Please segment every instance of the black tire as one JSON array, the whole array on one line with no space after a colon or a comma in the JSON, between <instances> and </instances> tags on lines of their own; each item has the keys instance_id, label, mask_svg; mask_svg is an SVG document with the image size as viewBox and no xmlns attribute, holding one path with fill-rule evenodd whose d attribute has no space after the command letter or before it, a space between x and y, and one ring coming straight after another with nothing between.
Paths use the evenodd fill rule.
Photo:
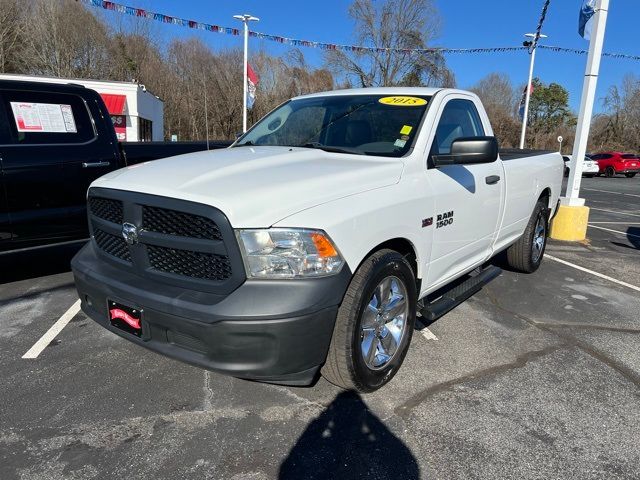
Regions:
<instances>
[{"instance_id":1,"label":"black tire","mask_svg":"<svg viewBox=\"0 0 640 480\"><path fill-rule=\"evenodd\" d=\"M628 178L632 178L636 176L636 173L625 173L625 176Z\"/></svg>"},{"instance_id":2,"label":"black tire","mask_svg":"<svg viewBox=\"0 0 640 480\"><path fill-rule=\"evenodd\" d=\"M536 271L540 265L546 248L548 228L548 220L549 212L545 201L539 200L535 206L531 217L525 231L518 241L510 246L507 250L507 262L510 267L518 271L525 273L532 273ZM534 236L536 236L536 228L539 221L544 229L542 237L543 241L540 252L534 252Z\"/></svg>"},{"instance_id":3,"label":"black tire","mask_svg":"<svg viewBox=\"0 0 640 480\"><path fill-rule=\"evenodd\" d=\"M565 178L569 177L570 171L571 170L567 167L565 167L564 170L564 176Z\"/></svg>"},{"instance_id":4,"label":"black tire","mask_svg":"<svg viewBox=\"0 0 640 480\"><path fill-rule=\"evenodd\" d=\"M378 389L390 381L399 369L407 353L415 325L417 298L415 275L408 261L398 252L386 249L377 252L367 258L355 272L338 312L326 362L321 371L324 378L335 385L345 389L361 392L371 392ZM368 367L362 354L361 343L364 338L362 329L363 314L379 284L389 277L393 277L401 281L407 294L405 300L408 304L408 312L405 316L405 325L396 351L382 368L375 370Z\"/></svg>"},{"instance_id":5,"label":"black tire","mask_svg":"<svg viewBox=\"0 0 640 480\"><path fill-rule=\"evenodd\" d=\"M610 166L606 168L604 173L606 178L611 178L615 176L615 169L612 167Z\"/></svg>"}]
</instances>

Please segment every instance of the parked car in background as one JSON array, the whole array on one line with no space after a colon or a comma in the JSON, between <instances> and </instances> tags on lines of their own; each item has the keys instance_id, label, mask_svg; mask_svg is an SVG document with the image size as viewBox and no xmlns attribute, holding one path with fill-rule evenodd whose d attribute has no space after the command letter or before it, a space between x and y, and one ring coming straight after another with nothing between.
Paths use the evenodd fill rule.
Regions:
<instances>
[{"instance_id":1,"label":"parked car in background","mask_svg":"<svg viewBox=\"0 0 640 480\"><path fill-rule=\"evenodd\" d=\"M89 184L99 177L122 167L155 159L207 149L207 142L150 142L133 144L119 143L108 111L101 97L97 92L75 84L53 84L7 80L0 80L0 254L14 251L83 240L89 237L86 212L86 194ZM209 148L220 148L228 144L212 144Z\"/></svg>"},{"instance_id":2,"label":"parked car in background","mask_svg":"<svg viewBox=\"0 0 640 480\"><path fill-rule=\"evenodd\" d=\"M599 173L599 167L598 163L587 155L584 157L582 175L588 178L592 178ZM564 167L564 176L568 178L570 171L570 164L572 159L572 155L563 155Z\"/></svg>"},{"instance_id":3,"label":"parked car in background","mask_svg":"<svg viewBox=\"0 0 640 480\"><path fill-rule=\"evenodd\" d=\"M592 159L597 161L599 166L599 174L603 174L607 177L612 177L618 174L623 174L630 179L640 172L640 159L637 155L628 153L616 152L603 152L593 156Z\"/></svg>"}]
</instances>

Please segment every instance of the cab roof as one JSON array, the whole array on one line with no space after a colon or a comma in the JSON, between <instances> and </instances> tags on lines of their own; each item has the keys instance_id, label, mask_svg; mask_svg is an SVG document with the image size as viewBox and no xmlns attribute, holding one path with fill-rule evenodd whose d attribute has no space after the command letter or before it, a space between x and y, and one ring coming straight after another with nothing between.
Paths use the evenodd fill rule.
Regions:
<instances>
[{"instance_id":1,"label":"cab roof","mask_svg":"<svg viewBox=\"0 0 640 480\"><path fill-rule=\"evenodd\" d=\"M333 96L366 95L403 95L434 96L438 91L446 90L442 88L426 87L371 87L367 88L361 88L345 89L321 92L296 97L293 99ZM450 89L445 89L455 93L456 90Z\"/></svg>"}]
</instances>

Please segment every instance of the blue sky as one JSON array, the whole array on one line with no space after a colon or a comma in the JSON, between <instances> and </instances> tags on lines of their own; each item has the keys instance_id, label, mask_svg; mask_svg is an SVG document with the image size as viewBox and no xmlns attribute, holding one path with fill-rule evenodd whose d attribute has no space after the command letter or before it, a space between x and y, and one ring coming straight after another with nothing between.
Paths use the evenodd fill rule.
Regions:
<instances>
[{"instance_id":1,"label":"blue sky","mask_svg":"<svg viewBox=\"0 0 640 480\"><path fill-rule=\"evenodd\" d=\"M347 13L349 0L324 0L320 2L275 0L237 0L233 1L187 0L179 2L172 0L115 0L121 3L166 14L224 26L235 26L240 23L232 18L234 14L249 13L261 18L260 22L251 25L253 30L276 35L322 42L352 44L352 23ZM544 0L435 0L442 19L442 29L433 46L458 48L477 47L516 46L521 44L525 32L535 31ZM490 72L503 72L510 76L514 83L525 85L530 57L524 52L508 53L472 55L447 55L447 63L455 73L459 88L468 88ZM586 63L586 56L538 50L535 74L546 83L555 82L562 84L569 90L571 107L577 111L579 104ZM604 51L640 55L640 45L635 32L640 19L639 0L611 0ZM549 37L545 44L584 49L588 48L588 42L577 35L577 17L582 0L552 0L544 30ZM610 85L620 83L626 73L640 74L640 61L609 59L603 58L598 89L596 110L601 110L601 100ZM242 45L240 37L191 30L173 25L156 24L154 31L166 38L197 36L215 49ZM288 48L268 41L251 39L250 49L265 49L273 54L284 54ZM323 57L320 49L302 48L309 65L321 66Z\"/></svg>"}]
</instances>

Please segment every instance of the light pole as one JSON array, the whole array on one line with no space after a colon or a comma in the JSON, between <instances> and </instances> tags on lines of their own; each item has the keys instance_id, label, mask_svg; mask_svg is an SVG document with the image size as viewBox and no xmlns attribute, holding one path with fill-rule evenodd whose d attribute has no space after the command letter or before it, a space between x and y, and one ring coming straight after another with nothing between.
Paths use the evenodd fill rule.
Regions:
<instances>
[{"instance_id":1,"label":"light pole","mask_svg":"<svg viewBox=\"0 0 640 480\"><path fill-rule=\"evenodd\" d=\"M608 14L609 0L597 0L594 11L593 30L590 40L589 53L585 72L581 102L570 166L570 170L565 197L560 197L560 205L551 227L550 234L551 238L566 241L580 241L585 240L588 226L589 209L585 204L585 200L579 197L584 157L586 152L596 92L600 64Z\"/></svg>"},{"instance_id":2,"label":"light pole","mask_svg":"<svg viewBox=\"0 0 640 480\"><path fill-rule=\"evenodd\" d=\"M530 53L530 65L528 81L526 89L525 105L523 119L520 142L520 149L524 149L526 131L528 119L529 107L535 60L536 51L537 49L536 34L528 33L524 36L534 40L524 42L525 47L526 46L532 47ZM547 38L547 35L540 34L539 38Z\"/></svg>"},{"instance_id":3,"label":"light pole","mask_svg":"<svg viewBox=\"0 0 640 480\"><path fill-rule=\"evenodd\" d=\"M571 164L571 170L565 197L560 199L563 205L576 206L583 206L585 201L579 197L584 157L586 153L595 97L607 20L609 4L609 0L598 0L595 7L595 14L593 32L591 37L579 114Z\"/></svg>"},{"instance_id":4,"label":"light pole","mask_svg":"<svg viewBox=\"0 0 640 480\"><path fill-rule=\"evenodd\" d=\"M244 14L242 15L234 15L233 18L242 21L244 26L244 51L243 74L244 83L243 84L243 134L247 129L247 106L248 84L247 74L248 54L248 32L249 34L248 23L251 21L259 21L259 18L253 16L248 14Z\"/></svg>"}]
</instances>

